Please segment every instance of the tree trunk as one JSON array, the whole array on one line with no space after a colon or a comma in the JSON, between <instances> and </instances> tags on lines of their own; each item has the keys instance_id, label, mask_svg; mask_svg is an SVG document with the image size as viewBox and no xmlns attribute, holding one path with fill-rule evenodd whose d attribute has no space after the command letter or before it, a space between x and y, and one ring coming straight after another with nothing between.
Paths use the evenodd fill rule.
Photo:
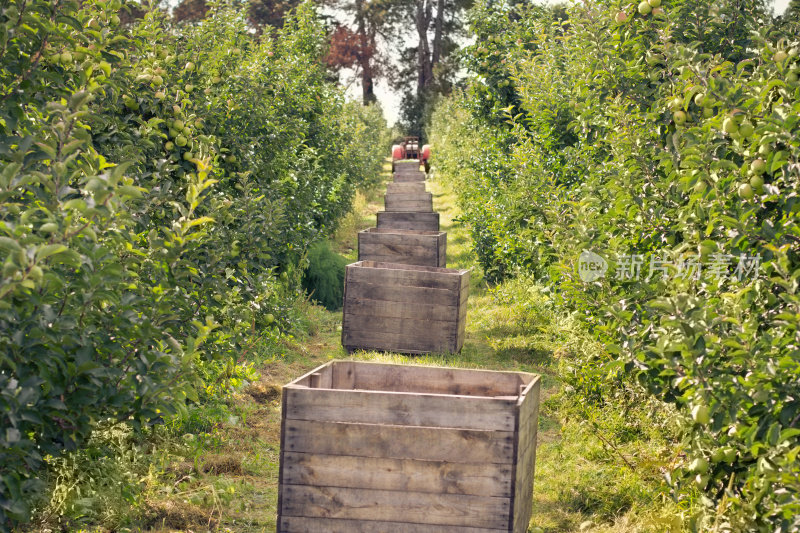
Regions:
<instances>
[{"instance_id":1,"label":"tree trunk","mask_svg":"<svg viewBox=\"0 0 800 533\"><path fill-rule=\"evenodd\" d=\"M430 48L428 40L428 29L430 25L432 6L432 0L417 0L416 21L416 27L419 39L418 54L418 84L417 91L418 95L423 94L433 81L433 73L431 59Z\"/></svg>"},{"instance_id":2,"label":"tree trunk","mask_svg":"<svg viewBox=\"0 0 800 533\"><path fill-rule=\"evenodd\" d=\"M356 0L355 4L356 10L356 18L359 41L358 61L361 69L362 87L362 105L369 105L377 100L374 91L373 75L371 61L374 50L372 39L370 37L371 32L367 32L367 26L366 15L364 11L364 0Z\"/></svg>"},{"instance_id":3,"label":"tree trunk","mask_svg":"<svg viewBox=\"0 0 800 533\"><path fill-rule=\"evenodd\" d=\"M443 39L444 12L445 8L445 4L444 0L437 0L437 10L436 14L433 47L432 66L435 67L440 61L442 55Z\"/></svg>"}]
</instances>

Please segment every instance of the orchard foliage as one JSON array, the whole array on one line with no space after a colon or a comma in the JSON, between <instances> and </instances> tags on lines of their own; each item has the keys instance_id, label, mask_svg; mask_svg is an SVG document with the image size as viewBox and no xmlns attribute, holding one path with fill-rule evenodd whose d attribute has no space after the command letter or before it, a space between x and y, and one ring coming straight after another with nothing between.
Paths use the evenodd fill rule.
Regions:
<instances>
[{"instance_id":1,"label":"orchard foliage","mask_svg":"<svg viewBox=\"0 0 800 533\"><path fill-rule=\"evenodd\" d=\"M291 327L289 308L298 277L294 273L309 243L334 229L339 218L348 211L355 188L377 175L374 152L353 144L385 136L384 127L372 115L345 105L341 92L326 81L324 33L309 6L302 6L277 34L255 37L240 13L222 3L210 3L209 17L197 24L177 27L155 6L129 25L119 19L129 8L120 0L5 0L0 6L0 426L0 531L29 518L30 505L42 488L41 473L48 459L81 447L99 421L127 421L137 428L159 423L210 391L225 387L219 368L228 368L257 341Z\"/></svg>"},{"instance_id":2,"label":"orchard foliage","mask_svg":"<svg viewBox=\"0 0 800 533\"><path fill-rule=\"evenodd\" d=\"M455 181L481 264L495 280L529 270L553 285L567 306L581 314L612 356L608 361L579 361L574 368L577 388L602 381L608 398L621 377L632 374L644 389L683 412L686 457L673 463L668 480L680 501L701 494L694 506L704 510L686 522L693 529L793 531L800 527L800 386L800 332L798 190L800 183L800 41L782 25L774 25L761 2L650 1L641 4L591 3L568 8L565 19L549 10L479 6L472 21L477 40L464 57L474 75L464 95L439 109L432 127L444 174ZM609 262L607 275L591 283L580 280L578 258L585 249L599 254ZM717 272L677 276L676 267L688 260L716 266ZM631 255L642 255L641 275L619 279ZM752 274L739 280L734 267L755 257L760 261ZM652 259L667 263L666 275L649 273Z\"/></svg>"}]
</instances>

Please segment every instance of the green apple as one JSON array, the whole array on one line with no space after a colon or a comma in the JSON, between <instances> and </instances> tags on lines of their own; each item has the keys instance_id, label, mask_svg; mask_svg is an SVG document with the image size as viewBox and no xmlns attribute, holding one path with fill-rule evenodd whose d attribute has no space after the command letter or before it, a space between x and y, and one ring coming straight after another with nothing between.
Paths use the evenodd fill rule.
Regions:
<instances>
[{"instance_id":1,"label":"green apple","mask_svg":"<svg viewBox=\"0 0 800 533\"><path fill-rule=\"evenodd\" d=\"M729 134L733 134L738 132L738 125L733 117L727 117L723 122L723 131Z\"/></svg>"},{"instance_id":2,"label":"green apple","mask_svg":"<svg viewBox=\"0 0 800 533\"><path fill-rule=\"evenodd\" d=\"M766 163L762 158L757 158L750 163L750 168L753 173L757 175L763 174L766 170Z\"/></svg>"},{"instance_id":3,"label":"green apple","mask_svg":"<svg viewBox=\"0 0 800 533\"><path fill-rule=\"evenodd\" d=\"M743 137L749 137L753 134L755 129L752 123L745 119L739 126L739 134Z\"/></svg>"},{"instance_id":4,"label":"green apple","mask_svg":"<svg viewBox=\"0 0 800 533\"><path fill-rule=\"evenodd\" d=\"M178 135L175 139L175 145L176 143L179 147L183 147L187 145L188 141L183 135Z\"/></svg>"},{"instance_id":5,"label":"green apple","mask_svg":"<svg viewBox=\"0 0 800 533\"><path fill-rule=\"evenodd\" d=\"M657 8L660 7L661 3L662 3L661 0L648 0L649 5L653 8Z\"/></svg>"},{"instance_id":6,"label":"green apple","mask_svg":"<svg viewBox=\"0 0 800 533\"><path fill-rule=\"evenodd\" d=\"M680 110L673 113L673 118L674 122L678 125L684 125L687 119L687 116L685 112L681 110Z\"/></svg>"},{"instance_id":7,"label":"green apple","mask_svg":"<svg viewBox=\"0 0 800 533\"><path fill-rule=\"evenodd\" d=\"M186 152L184 152L182 157L183 157L184 160L189 161L194 158L194 154L192 152L188 151Z\"/></svg>"},{"instance_id":8,"label":"green apple","mask_svg":"<svg viewBox=\"0 0 800 533\"><path fill-rule=\"evenodd\" d=\"M185 71L187 72L191 72L195 70L195 64L192 62L187 62L184 68Z\"/></svg>"},{"instance_id":9,"label":"green apple","mask_svg":"<svg viewBox=\"0 0 800 533\"><path fill-rule=\"evenodd\" d=\"M700 194L704 193L707 189L707 184L704 180L700 180L695 184L693 189L695 193Z\"/></svg>"},{"instance_id":10,"label":"green apple","mask_svg":"<svg viewBox=\"0 0 800 533\"><path fill-rule=\"evenodd\" d=\"M692 418L697 424L704 425L708 424L710 421L710 415L708 407L704 404L697 404L692 408L691 413Z\"/></svg>"},{"instance_id":11,"label":"green apple","mask_svg":"<svg viewBox=\"0 0 800 533\"><path fill-rule=\"evenodd\" d=\"M753 189L749 183L744 183L739 185L737 192L740 197L747 200L754 198L754 193Z\"/></svg>"},{"instance_id":12,"label":"green apple","mask_svg":"<svg viewBox=\"0 0 800 533\"><path fill-rule=\"evenodd\" d=\"M773 59L776 63L781 63L785 60L787 59L788 55L785 51L781 50L779 50L774 54Z\"/></svg>"},{"instance_id":13,"label":"green apple","mask_svg":"<svg viewBox=\"0 0 800 533\"><path fill-rule=\"evenodd\" d=\"M627 18L627 14L625 11L621 11L617 13L615 17L615 21L618 23L622 23L626 22Z\"/></svg>"},{"instance_id":14,"label":"green apple","mask_svg":"<svg viewBox=\"0 0 800 533\"><path fill-rule=\"evenodd\" d=\"M755 175L750 178L749 182L754 191L758 192L762 192L764 184L763 178L759 175Z\"/></svg>"},{"instance_id":15,"label":"green apple","mask_svg":"<svg viewBox=\"0 0 800 533\"><path fill-rule=\"evenodd\" d=\"M171 151L173 150L175 145L174 144L172 141L169 141L165 143L164 147L166 151Z\"/></svg>"},{"instance_id":16,"label":"green apple","mask_svg":"<svg viewBox=\"0 0 800 533\"><path fill-rule=\"evenodd\" d=\"M696 473L702 474L708 471L709 465L708 461L705 458L699 457L693 460L689 465L689 470Z\"/></svg>"},{"instance_id":17,"label":"green apple","mask_svg":"<svg viewBox=\"0 0 800 533\"><path fill-rule=\"evenodd\" d=\"M73 57L70 51L66 50L60 54L59 58L60 62L64 65L68 65L72 63L73 61Z\"/></svg>"},{"instance_id":18,"label":"green apple","mask_svg":"<svg viewBox=\"0 0 800 533\"><path fill-rule=\"evenodd\" d=\"M651 13L652 9L652 7L646 0L639 3L638 7L638 11L641 15L645 16Z\"/></svg>"}]
</instances>

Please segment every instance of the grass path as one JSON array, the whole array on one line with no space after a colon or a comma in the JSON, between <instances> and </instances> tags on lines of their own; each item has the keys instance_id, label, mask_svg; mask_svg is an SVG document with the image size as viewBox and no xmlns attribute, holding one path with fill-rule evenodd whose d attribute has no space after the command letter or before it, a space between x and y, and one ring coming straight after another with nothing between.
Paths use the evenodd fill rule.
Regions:
<instances>
[{"instance_id":1,"label":"grass path","mask_svg":"<svg viewBox=\"0 0 800 533\"><path fill-rule=\"evenodd\" d=\"M570 321L557 315L534 285L523 298L488 288L478 268L472 271L466 342L460 355L409 357L371 352L361 352L348 356L340 345L341 315L309 304L310 330L306 337L288 340L283 353L259 369L261 378L233 398L231 411L234 415L197 443L194 459L179 461L167 467L175 479L173 493L153 495L149 504L155 529L165 531L214 529L241 532L275 532L278 479L281 386L312 368L334 358L346 358L536 372L543 377L535 483L533 525L548 531L665 531L658 526L660 502L654 501L652 472L629 472L622 459L608 452L600 440L584 432L560 410L558 367L559 352L574 339ZM448 232L448 268L474 268L469 233L454 220L458 216L455 195L434 180L427 185L434 194L434 208L440 212L442 230ZM358 212L351 215L338 234L335 245L351 259L355 260L356 231L375 225L375 213L382 208L383 187L367 196L360 196L356 203ZM621 445L620 454L635 455L645 439Z\"/></svg>"}]
</instances>

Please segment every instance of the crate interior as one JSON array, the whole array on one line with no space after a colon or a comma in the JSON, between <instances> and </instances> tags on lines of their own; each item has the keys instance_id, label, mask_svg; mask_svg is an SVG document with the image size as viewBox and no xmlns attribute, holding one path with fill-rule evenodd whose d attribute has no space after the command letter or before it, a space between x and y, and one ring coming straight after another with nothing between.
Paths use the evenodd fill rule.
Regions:
<instances>
[{"instance_id":1,"label":"crate interior","mask_svg":"<svg viewBox=\"0 0 800 533\"><path fill-rule=\"evenodd\" d=\"M349 361L333 361L318 368L287 385L289 387L317 388L382 392L516 398L524 396L532 386L537 376L532 374L406 365L402 365Z\"/></svg>"}]
</instances>

